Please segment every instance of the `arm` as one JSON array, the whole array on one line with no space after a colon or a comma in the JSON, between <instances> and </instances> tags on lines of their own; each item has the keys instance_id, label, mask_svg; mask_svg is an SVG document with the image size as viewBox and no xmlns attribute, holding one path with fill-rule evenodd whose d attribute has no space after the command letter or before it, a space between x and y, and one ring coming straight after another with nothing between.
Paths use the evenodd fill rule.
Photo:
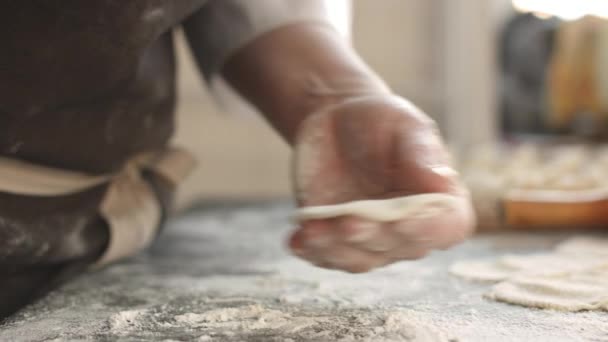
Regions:
<instances>
[{"instance_id":1,"label":"arm","mask_svg":"<svg viewBox=\"0 0 608 342\"><path fill-rule=\"evenodd\" d=\"M379 77L375 75L336 31L328 25L317 23L296 23L272 31L260 37L246 46L228 60L222 71L229 83L257 107L288 142L293 143L299 123L308 115L328 106L342 101L350 97L377 94L388 94L390 90Z\"/></svg>"},{"instance_id":2,"label":"arm","mask_svg":"<svg viewBox=\"0 0 608 342\"><path fill-rule=\"evenodd\" d=\"M438 215L400 219L389 222L379 222L351 214L330 218L304 220L290 239L290 246L295 254L319 266L357 272L362 272L400 260L420 258L431 250L446 248L462 240L472 231L474 220L468 195L448 163L448 157L433 121L409 102L395 95L365 64L322 16L301 21L301 6L307 7L324 1L274 0L257 1L229 0L248 15L245 23L258 22L259 10L247 6L270 4L292 8L298 20L290 20L290 11L282 12L283 22L234 44L218 38L223 36L215 32L215 39L205 39L205 32L211 30L200 17L187 28L192 46L207 77L214 72L222 74L234 88L259 109L276 129L294 148L294 182L297 201L300 207L331 205L356 201L385 199L427 193L442 193L454 196L453 205ZM218 11L215 16L224 18L219 24L226 24L224 37L240 38L238 21L230 20L228 12ZM213 22L214 16L208 15L207 19ZM233 45L233 49L226 49L226 44ZM282 16L270 16L271 21ZM212 55L205 58L205 50Z\"/></svg>"}]
</instances>

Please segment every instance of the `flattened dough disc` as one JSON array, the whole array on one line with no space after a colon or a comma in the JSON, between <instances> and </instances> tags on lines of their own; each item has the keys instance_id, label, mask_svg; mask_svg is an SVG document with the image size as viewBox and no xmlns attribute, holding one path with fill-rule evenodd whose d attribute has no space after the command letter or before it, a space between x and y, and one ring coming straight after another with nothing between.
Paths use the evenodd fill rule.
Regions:
<instances>
[{"instance_id":1,"label":"flattened dough disc","mask_svg":"<svg viewBox=\"0 0 608 342\"><path fill-rule=\"evenodd\" d=\"M297 221L301 221L332 218L349 215L380 222L388 222L401 220L407 218L423 218L435 216L442 212L452 210L457 207L461 198L453 195L438 193L430 193L382 200L368 200L356 201L340 204L324 206L314 206L301 208L296 211L295 218Z\"/></svg>"}]
</instances>

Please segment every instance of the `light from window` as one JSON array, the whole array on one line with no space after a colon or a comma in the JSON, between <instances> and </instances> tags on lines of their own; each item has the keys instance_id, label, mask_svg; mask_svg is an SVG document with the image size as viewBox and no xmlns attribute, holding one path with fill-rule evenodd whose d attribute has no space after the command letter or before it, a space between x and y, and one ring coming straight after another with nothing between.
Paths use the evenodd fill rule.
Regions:
<instances>
[{"instance_id":1,"label":"light from window","mask_svg":"<svg viewBox=\"0 0 608 342\"><path fill-rule=\"evenodd\" d=\"M545 16L555 16L565 20L576 20L588 15L604 18L608 18L608 0L512 0L512 4L518 11L535 13L541 17Z\"/></svg>"},{"instance_id":2,"label":"light from window","mask_svg":"<svg viewBox=\"0 0 608 342\"><path fill-rule=\"evenodd\" d=\"M336 27L345 37L349 38L351 29L351 0L325 0L325 4L329 14L330 19Z\"/></svg>"}]
</instances>

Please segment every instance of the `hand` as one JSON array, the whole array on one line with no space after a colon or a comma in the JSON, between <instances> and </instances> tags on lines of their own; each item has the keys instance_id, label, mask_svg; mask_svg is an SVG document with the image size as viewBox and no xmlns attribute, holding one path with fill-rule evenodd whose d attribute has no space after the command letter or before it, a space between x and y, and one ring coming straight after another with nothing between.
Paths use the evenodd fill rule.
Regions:
<instances>
[{"instance_id":1,"label":"hand","mask_svg":"<svg viewBox=\"0 0 608 342\"><path fill-rule=\"evenodd\" d=\"M300 125L295 145L294 179L298 206L311 206L328 205L368 199L384 199L424 193L449 193L461 199L457 207L435 217L419 219L407 219L386 223L375 222L352 216L345 216L329 219L305 221L292 236L289 245L295 254L321 267L357 272L365 272L397 261L421 258L433 249L445 249L463 240L472 232L475 221L467 190L458 181L456 172L449 167L449 159L433 121L406 100L389 94L350 99L312 114Z\"/></svg>"}]
</instances>

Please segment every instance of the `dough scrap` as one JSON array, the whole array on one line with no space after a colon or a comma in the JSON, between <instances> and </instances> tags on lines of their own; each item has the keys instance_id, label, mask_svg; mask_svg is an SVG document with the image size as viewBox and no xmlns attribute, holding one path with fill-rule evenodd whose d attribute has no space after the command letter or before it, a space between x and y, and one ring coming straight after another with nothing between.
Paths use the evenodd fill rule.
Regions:
<instances>
[{"instance_id":1,"label":"dough scrap","mask_svg":"<svg viewBox=\"0 0 608 342\"><path fill-rule=\"evenodd\" d=\"M523 306L564 311L603 310L608 310L608 297L606 292L608 288L608 280L602 281L606 274L591 277L583 275L576 275L564 278L556 277L541 277L517 278L495 285L486 297L494 300Z\"/></svg>"},{"instance_id":2,"label":"dough scrap","mask_svg":"<svg viewBox=\"0 0 608 342\"><path fill-rule=\"evenodd\" d=\"M583 237L568 239L550 252L527 255L506 255L495 260L474 260L455 263L450 270L453 275L471 280L486 281L496 283L484 296L493 300L522 306L565 311L608 310L608 239Z\"/></svg>"},{"instance_id":3,"label":"dough scrap","mask_svg":"<svg viewBox=\"0 0 608 342\"><path fill-rule=\"evenodd\" d=\"M396 221L407 218L425 218L435 216L446 211L453 210L458 207L462 199L453 195L437 193L431 193L380 200L369 200L355 201L341 204L322 206L313 206L301 208L296 211L295 218L298 221L333 218L341 216L351 215L370 220L380 222L387 222Z\"/></svg>"}]
</instances>

